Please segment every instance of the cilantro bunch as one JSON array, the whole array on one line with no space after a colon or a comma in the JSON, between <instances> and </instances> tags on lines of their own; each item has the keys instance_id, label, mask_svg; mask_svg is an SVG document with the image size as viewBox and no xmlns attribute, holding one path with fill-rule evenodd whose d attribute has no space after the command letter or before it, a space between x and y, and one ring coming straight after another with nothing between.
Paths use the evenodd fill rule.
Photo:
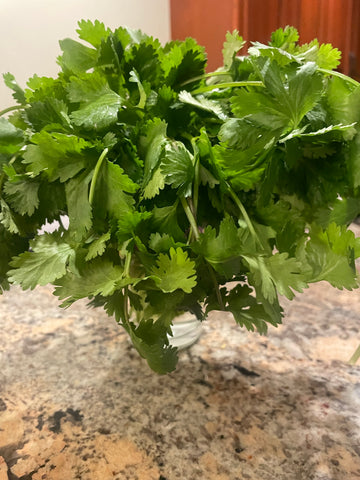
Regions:
<instances>
[{"instance_id":1,"label":"cilantro bunch","mask_svg":"<svg viewBox=\"0 0 360 480\"><path fill-rule=\"evenodd\" d=\"M223 50L224 66L215 72L205 74L206 54L193 38L164 45L141 32L121 27L112 32L101 23L82 20L77 31L81 41L66 39L60 42L63 53L57 60L62 70L56 78L32 76L24 91L10 73L3 76L18 105L0 111L0 284L3 291L12 283L27 289L51 283L64 308L79 299L88 298L91 306L101 306L125 328L139 353L157 373L167 373L175 368L178 354L168 341L173 319L184 310L192 312L203 321L211 310L230 311L239 325L265 334L268 325L280 324L283 314L278 295L291 299L311 283L324 280L338 288L354 289L359 286L354 261L360 254L360 242L347 227L360 210L360 84L335 71L341 54L329 45L321 45L316 41L300 46L296 29L289 27L274 32L268 45L253 43L246 56L238 56L245 43L236 31L227 35ZM38 233L43 223L58 220L60 227L52 233ZM68 227L61 222L65 214L69 220Z\"/></svg>"}]
</instances>

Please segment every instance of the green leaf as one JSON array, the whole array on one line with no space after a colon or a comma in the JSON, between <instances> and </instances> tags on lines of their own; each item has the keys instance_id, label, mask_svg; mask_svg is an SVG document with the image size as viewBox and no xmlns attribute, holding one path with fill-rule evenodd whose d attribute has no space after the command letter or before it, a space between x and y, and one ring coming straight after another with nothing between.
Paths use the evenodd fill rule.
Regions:
<instances>
[{"instance_id":1,"label":"green leaf","mask_svg":"<svg viewBox=\"0 0 360 480\"><path fill-rule=\"evenodd\" d=\"M124 271L122 267L114 264L108 259L97 258L87 263L80 269L80 276L73 273L68 273L56 282L56 288L54 293L58 296L60 300L64 300L61 306L67 306L79 299L83 298L92 297L97 295L108 296L112 295L115 291L128 285L135 281L129 277L124 277Z\"/></svg>"},{"instance_id":2,"label":"green leaf","mask_svg":"<svg viewBox=\"0 0 360 480\"><path fill-rule=\"evenodd\" d=\"M195 263L189 259L187 253L180 248L175 249L171 248L169 252L169 256L160 253L157 260L157 266L152 270L154 280L159 288L164 292L172 292L178 289L182 289L185 293L190 293L196 284L196 278Z\"/></svg>"},{"instance_id":3,"label":"green leaf","mask_svg":"<svg viewBox=\"0 0 360 480\"><path fill-rule=\"evenodd\" d=\"M42 76L42 77L35 74L26 82L28 87L25 91L26 100L28 103L43 102L47 101L51 98L56 99L60 101L65 101L66 97L65 82L63 78L54 78Z\"/></svg>"},{"instance_id":4,"label":"green leaf","mask_svg":"<svg viewBox=\"0 0 360 480\"><path fill-rule=\"evenodd\" d=\"M234 287L226 298L226 310L232 313L236 322L241 326L245 326L250 331L254 331L255 329L261 334L265 334L267 331L267 325L268 323L276 325L281 322L281 317L280 310L275 322L272 315L269 314L262 304L258 302L256 298L252 294L252 289L245 285L238 285Z\"/></svg>"},{"instance_id":5,"label":"green leaf","mask_svg":"<svg viewBox=\"0 0 360 480\"><path fill-rule=\"evenodd\" d=\"M191 95L191 93L183 89L179 94L178 98L180 102L214 114L219 118L223 120L227 119L227 116L224 111L222 105L218 102L214 100L208 99L202 95L197 95L196 98Z\"/></svg>"},{"instance_id":6,"label":"green leaf","mask_svg":"<svg viewBox=\"0 0 360 480\"><path fill-rule=\"evenodd\" d=\"M106 28L104 24L98 20L92 21L84 19L78 22L79 28L76 30L78 34L80 39L86 41L92 45L96 48L100 46L102 41L107 39L110 33L109 28Z\"/></svg>"},{"instance_id":7,"label":"green leaf","mask_svg":"<svg viewBox=\"0 0 360 480\"><path fill-rule=\"evenodd\" d=\"M26 103L24 91L23 90L17 83L14 76L10 73L4 73L3 76L4 81L6 86L15 92L12 95L15 100L20 104L24 104Z\"/></svg>"},{"instance_id":8,"label":"green leaf","mask_svg":"<svg viewBox=\"0 0 360 480\"><path fill-rule=\"evenodd\" d=\"M322 75L317 71L317 65L313 62L308 62L299 66L293 71L288 72L288 81L282 79L282 72L277 64L269 59L260 58L257 62L258 67L264 83L268 91L273 97L276 103L275 109L286 117L293 128L297 127L306 113L310 111L320 99L323 89Z\"/></svg>"},{"instance_id":9,"label":"green leaf","mask_svg":"<svg viewBox=\"0 0 360 480\"><path fill-rule=\"evenodd\" d=\"M7 277L7 273L9 269L9 263L13 257L20 254L28 249L28 240L18 235L16 235L9 233L1 223L0 225L0 249L1 253L0 258L0 295L2 294L3 290L7 290L9 287L9 283Z\"/></svg>"},{"instance_id":10,"label":"green leaf","mask_svg":"<svg viewBox=\"0 0 360 480\"><path fill-rule=\"evenodd\" d=\"M287 252L282 253L277 253L269 257L260 256L256 257L246 256L243 257L249 264L251 274L249 281L257 287L265 298L271 303L276 299L277 294L284 295L290 299L295 297L293 290L300 292L307 287L307 279L303 272L301 265L297 259L289 257Z\"/></svg>"},{"instance_id":11,"label":"green leaf","mask_svg":"<svg viewBox=\"0 0 360 480\"><path fill-rule=\"evenodd\" d=\"M338 225L349 225L356 217L360 215L360 199L358 198L349 197L344 199L339 197L330 208L324 208L319 210L316 215L316 221L323 227L327 227L331 223L335 223Z\"/></svg>"},{"instance_id":12,"label":"green leaf","mask_svg":"<svg viewBox=\"0 0 360 480\"><path fill-rule=\"evenodd\" d=\"M137 351L147 362L151 369L160 374L164 374L169 373L175 369L178 360L176 348L168 345L168 342L166 336L167 328L159 321L155 322L151 319L147 320L143 320L136 328L133 325L129 330L130 337Z\"/></svg>"},{"instance_id":13,"label":"green leaf","mask_svg":"<svg viewBox=\"0 0 360 480\"><path fill-rule=\"evenodd\" d=\"M0 221L7 231L13 234L19 234L20 232L15 217L8 204L2 199L0 199Z\"/></svg>"},{"instance_id":14,"label":"green leaf","mask_svg":"<svg viewBox=\"0 0 360 480\"><path fill-rule=\"evenodd\" d=\"M52 282L65 275L67 265L74 259L75 253L73 249L58 232L51 234L44 234L39 236L34 240L30 241L31 251L27 251L14 258L10 263L13 268L9 273L9 282L19 284L24 289L33 289L38 285L45 285Z\"/></svg>"},{"instance_id":15,"label":"green leaf","mask_svg":"<svg viewBox=\"0 0 360 480\"><path fill-rule=\"evenodd\" d=\"M163 207L154 207L153 212L153 223L154 229L160 233L167 233L171 235L176 241L181 241L185 239L184 233L180 227L178 221L177 212L177 208L178 204L176 201L174 204L169 206Z\"/></svg>"},{"instance_id":16,"label":"green leaf","mask_svg":"<svg viewBox=\"0 0 360 480\"><path fill-rule=\"evenodd\" d=\"M117 230L117 236L120 243L133 236L137 230L141 229L141 224L152 216L152 212L141 212L137 211L133 212L129 211L130 212L125 212L119 217L117 225L118 229Z\"/></svg>"},{"instance_id":17,"label":"green leaf","mask_svg":"<svg viewBox=\"0 0 360 480\"><path fill-rule=\"evenodd\" d=\"M4 191L6 195L6 198L9 202L14 210L21 215L27 215L31 216L39 206L39 201L38 192L40 183L35 181L20 180L15 182L6 182L4 186Z\"/></svg>"},{"instance_id":18,"label":"green leaf","mask_svg":"<svg viewBox=\"0 0 360 480\"><path fill-rule=\"evenodd\" d=\"M76 240L81 240L87 233L92 226L92 208L89 202L89 185L91 178L91 173L85 172L78 176L72 179L65 184L66 199L68 207L69 225L69 230Z\"/></svg>"},{"instance_id":19,"label":"green leaf","mask_svg":"<svg viewBox=\"0 0 360 480\"><path fill-rule=\"evenodd\" d=\"M88 248L88 252L85 258L86 261L92 260L98 256L102 256L104 253L106 249L106 244L110 239L111 235L109 231L96 239L92 241Z\"/></svg>"},{"instance_id":20,"label":"green leaf","mask_svg":"<svg viewBox=\"0 0 360 480\"><path fill-rule=\"evenodd\" d=\"M182 142L174 141L166 144L164 157L161 163L161 171L165 176L165 183L169 184L172 188L177 189L178 196L184 196L186 197L191 196L193 178L194 180L195 171L193 155L189 152Z\"/></svg>"},{"instance_id":21,"label":"green leaf","mask_svg":"<svg viewBox=\"0 0 360 480\"><path fill-rule=\"evenodd\" d=\"M101 168L101 172L96 184L94 208L103 218L107 213L112 217L119 220L125 214L133 211L134 199L132 195L139 189L138 185L131 180L120 166L107 160L104 163Z\"/></svg>"},{"instance_id":22,"label":"green leaf","mask_svg":"<svg viewBox=\"0 0 360 480\"><path fill-rule=\"evenodd\" d=\"M34 101L29 108L26 108L25 113L27 119L33 127L35 131L40 131L44 129L69 132L70 128L70 120L68 116L68 108L65 102L56 98L49 97L41 101Z\"/></svg>"},{"instance_id":23,"label":"green leaf","mask_svg":"<svg viewBox=\"0 0 360 480\"><path fill-rule=\"evenodd\" d=\"M161 234L157 232L150 235L149 244L149 248L156 252L157 253L163 252L167 252L171 249L169 248L174 248L178 247L182 245L181 243L177 242L168 234Z\"/></svg>"},{"instance_id":24,"label":"green leaf","mask_svg":"<svg viewBox=\"0 0 360 480\"><path fill-rule=\"evenodd\" d=\"M24 132L20 129L15 127L10 121L5 118L1 117L0 120L0 145L6 145L10 143L16 145L22 143L24 139Z\"/></svg>"},{"instance_id":25,"label":"green leaf","mask_svg":"<svg viewBox=\"0 0 360 480\"><path fill-rule=\"evenodd\" d=\"M231 217L225 217L220 224L218 235L213 227L207 226L204 233L200 234L199 240L192 247L195 253L204 257L216 271L229 279L240 271L241 267L241 261L240 256L243 251L243 246L241 242L241 237L237 227Z\"/></svg>"},{"instance_id":26,"label":"green leaf","mask_svg":"<svg viewBox=\"0 0 360 480\"><path fill-rule=\"evenodd\" d=\"M274 47L286 50L293 49L298 41L299 40L299 36L298 32L296 28L291 26L286 26L284 29L280 28L275 31L271 34L271 40L270 45Z\"/></svg>"},{"instance_id":27,"label":"green leaf","mask_svg":"<svg viewBox=\"0 0 360 480\"><path fill-rule=\"evenodd\" d=\"M166 135L167 125L164 121L157 118L145 124L144 131L144 135L141 136L141 148L144 158L145 156L143 186L147 186L159 164L164 145L167 139Z\"/></svg>"},{"instance_id":28,"label":"green leaf","mask_svg":"<svg viewBox=\"0 0 360 480\"><path fill-rule=\"evenodd\" d=\"M184 42L178 43L173 42L167 50L167 54L161 58L163 73L164 71L165 81L166 85L172 86L174 90L179 91L183 82L192 78L201 76L205 73L206 57L204 48L198 45L196 41L192 38L187 38Z\"/></svg>"},{"instance_id":29,"label":"green leaf","mask_svg":"<svg viewBox=\"0 0 360 480\"><path fill-rule=\"evenodd\" d=\"M85 105L96 100L104 95L114 93L110 88L105 77L97 71L93 72L89 72L70 77L70 80L66 89L68 98L71 103L80 103L81 105Z\"/></svg>"},{"instance_id":30,"label":"green leaf","mask_svg":"<svg viewBox=\"0 0 360 480\"><path fill-rule=\"evenodd\" d=\"M246 42L243 39L239 34L238 30L234 30L232 33L228 32L226 34L226 40L223 45L223 51L222 49L223 59L224 68L229 69L232 65L233 61L238 52L243 48Z\"/></svg>"},{"instance_id":31,"label":"green leaf","mask_svg":"<svg viewBox=\"0 0 360 480\"><path fill-rule=\"evenodd\" d=\"M86 163L86 159L83 154L83 150L90 145L87 141L74 135L68 135L61 133L49 133L43 130L41 133L37 133L31 137L32 144L28 144L23 155L23 163L28 164L27 172L34 176L42 174L46 175L51 183L59 178L62 183L73 177L85 167Z\"/></svg>"},{"instance_id":32,"label":"green leaf","mask_svg":"<svg viewBox=\"0 0 360 480\"><path fill-rule=\"evenodd\" d=\"M97 53L95 49L87 47L84 45L70 38L68 38L59 41L60 47L63 52L62 56L58 58L58 62L61 67L64 71L68 71L76 73L81 73L86 71L92 68L96 65Z\"/></svg>"},{"instance_id":33,"label":"green leaf","mask_svg":"<svg viewBox=\"0 0 360 480\"><path fill-rule=\"evenodd\" d=\"M360 240L355 238L354 234L344 226L338 226L333 222L324 231L318 227L313 226L311 231L309 240L299 245L297 256L307 267L307 282L316 282L324 280L330 283L334 288L351 290L358 287L357 276L354 263L354 259L360 255Z\"/></svg>"},{"instance_id":34,"label":"green leaf","mask_svg":"<svg viewBox=\"0 0 360 480\"><path fill-rule=\"evenodd\" d=\"M99 97L95 100L87 103L78 110L72 112L70 116L75 125L82 126L86 129L95 130L102 130L116 123L118 111L124 103L122 98L114 92L109 92Z\"/></svg>"},{"instance_id":35,"label":"green leaf","mask_svg":"<svg viewBox=\"0 0 360 480\"><path fill-rule=\"evenodd\" d=\"M331 44L321 44L318 50L317 55L316 62L320 68L330 70L334 70L339 66L341 58L341 52L337 48L333 48Z\"/></svg>"},{"instance_id":36,"label":"green leaf","mask_svg":"<svg viewBox=\"0 0 360 480\"><path fill-rule=\"evenodd\" d=\"M145 199L151 199L158 195L163 188L164 190L165 184L165 175L162 173L160 168L156 169L152 176L150 180L146 185L143 191L143 195Z\"/></svg>"},{"instance_id":37,"label":"green leaf","mask_svg":"<svg viewBox=\"0 0 360 480\"><path fill-rule=\"evenodd\" d=\"M6 119L4 117L0 117L0 153L12 155L19 151L23 144L24 140L24 134L22 130L16 127Z\"/></svg>"}]
</instances>

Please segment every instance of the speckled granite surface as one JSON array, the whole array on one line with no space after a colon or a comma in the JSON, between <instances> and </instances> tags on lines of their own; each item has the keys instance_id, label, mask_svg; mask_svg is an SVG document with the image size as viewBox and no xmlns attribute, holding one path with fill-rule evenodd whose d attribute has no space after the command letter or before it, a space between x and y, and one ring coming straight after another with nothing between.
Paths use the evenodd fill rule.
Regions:
<instances>
[{"instance_id":1,"label":"speckled granite surface","mask_svg":"<svg viewBox=\"0 0 360 480\"><path fill-rule=\"evenodd\" d=\"M267 338L245 332L224 314L214 315L206 322L201 340L189 350L181 353L177 371L165 377L154 375L133 350L119 327L101 311L88 310L83 302L61 311L49 288L41 288L31 292L22 292L15 288L0 298L0 480L137 480L354 480L360 478L360 366L349 366L347 361L360 341L360 291L337 291L324 284L316 284L292 302L283 302L286 312L285 324L278 329L271 328Z\"/></svg>"}]
</instances>

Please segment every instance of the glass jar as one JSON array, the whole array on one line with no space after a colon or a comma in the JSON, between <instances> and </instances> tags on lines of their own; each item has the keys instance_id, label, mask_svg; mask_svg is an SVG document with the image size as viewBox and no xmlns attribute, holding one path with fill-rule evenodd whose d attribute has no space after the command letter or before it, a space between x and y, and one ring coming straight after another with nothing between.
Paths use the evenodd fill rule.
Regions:
<instances>
[{"instance_id":1,"label":"glass jar","mask_svg":"<svg viewBox=\"0 0 360 480\"><path fill-rule=\"evenodd\" d=\"M195 315L189 312L185 312L184 314L178 316L173 320L173 324L171 328L173 334L172 336L168 335L169 342L171 346L177 347L179 350L184 349L194 344L199 338L201 334L202 330L202 325Z\"/></svg>"}]
</instances>

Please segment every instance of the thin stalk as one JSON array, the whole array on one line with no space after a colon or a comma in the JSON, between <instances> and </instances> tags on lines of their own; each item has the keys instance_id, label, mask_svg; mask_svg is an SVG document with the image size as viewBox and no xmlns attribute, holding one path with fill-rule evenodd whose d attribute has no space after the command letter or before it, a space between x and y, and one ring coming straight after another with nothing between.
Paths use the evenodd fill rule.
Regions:
<instances>
[{"instance_id":1,"label":"thin stalk","mask_svg":"<svg viewBox=\"0 0 360 480\"><path fill-rule=\"evenodd\" d=\"M208 268L210 276L213 282L215 289L215 291L219 305L221 309L221 310L225 311L225 306L223 302L223 301L219 287L218 281L217 281L215 273L211 265L208 264Z\"/></svg>"},{"instance_id":2,"label":"thin stalk","mask_svg":"<svg viewBox=\"0 0 360 480\"><path fill-rule=\"evenodd\" d=\"M351 365L355 365L358 360L359 360L360 356L360 345L359 345L354 353L350 359L349 362Z\"/></svg>"},{"instance_id":3,"label":"thin stalk","mask_svg":"<svg viewBox=\"0 0 360 480\"><path fill-rule=\"evenodd\" d=\"M262 244L258 236L250 219L247 213L245 208L242 203L238 197L229 185L228 186L228 190L235 203L239 209L247 225L251 234L262 248Z\"/></svg>"},{"instance_id":4,"label":"thin stalk","mask_svg":"<svg viewBox=\"0 0 360 480\"><path fill-rule=\"evenodd\" d=\"M1 189L2 191L3 184L5 180L5 173L1 173L0 178L0 199L1 197Z\"/></svg>"},{"instance_id":5,"label":"thin stalk","mask_svg":"<svg viewBox=\"0 0 360 480\"><path fill-rule=\"evenodd\" d=\"M208 92L219 89L232 88L247 86L264 87L264 85L262 81L235 81L233 82L225 82L217 84L211 85L207 85L191 91L191 94L195 95Z\"/></svg>"},{"instance_id":6,"label":"thin stalk","mask_svg":"<svg viewBox=\"0 0 360 480\"><path fill-rule=\"evenodd\" d=\"M185 197L180 197L181 203L183 207L185 213L189 221L191 228L196 240L199 240L200 236L197 224L192 211Z\"/></svg>"},{"instance_id":7,"label":"thin stalk","mask_svg":"<svg viewBox=\"0 0 360 480\"><path fill-rule=\"evenodd\" d=\"M193 190L193 199L194 213L195 219L197 216L198 203L199 195L200 175L200 164L199 159L196 160L195 169L194 187Z\"/></svg>"},{"instance_id":8,"label":"thin stalk","mask_svg":"<svg viewBox=\"0 0 360 480\"><path fill-rule=\"evenodd\" d=\"M14 106L8 107L0 111L0 116L1 116L9 112L25 108L25 106L23 105L18 105Z\"/></svg>"},{"instance_id":9,"label":"thin stalk","mask_svg":"<svg viewBox=\"0 0 360 480\"><path fill-rule=\"evenodd\" d=\"M353 84L354 86L359 87L360 85L360 83L356 80L348 76L337 71L327 70L328 69L319 68L318 70L323 73L326 74L339 77L340 78L343 80Z\"/></svg>"},{"instance_id":10,"label":"thin stalk","mask_svg":"<svg viewBox=\"0 0 360 480\"><path fill-rule=\"evenodd\" d=\"M193 82L216 76L221 76L228 75L232 72L224 71L225 72L218 71L214 71L216 72L211 72L206 74L200 75L187 80L180 84L180 86L184 86Z\"/></svg>"},{"instance_id":11,"label":"thin stalk","mask_svg":"<svg viewBox=\"0 0 360 480\"><path fill-rule=\"evenodd\" d=\"M93 176L91 182L89 196L89 202L91 206L93 201L97 180L99 175L99 174L101 166L108 152L108 148L105 148L101 154L99 158L95 167Z\"/></svg>"},{"instance_id":12,"label":"thin stalk","mask_svg":"<svg viewBox=\"0 0 360 480\"><path fill-rule=\"evenodd\" d=\"M124 294L124 319L126 324L129 325L130 314L129 311L129 287L125 286L123 290ZM130 268L131 264L132 254L130 251L127 251L125 259L124 269L123 276L124 278L129 276L130 274Z\"/></svg>"}]
</instances>

